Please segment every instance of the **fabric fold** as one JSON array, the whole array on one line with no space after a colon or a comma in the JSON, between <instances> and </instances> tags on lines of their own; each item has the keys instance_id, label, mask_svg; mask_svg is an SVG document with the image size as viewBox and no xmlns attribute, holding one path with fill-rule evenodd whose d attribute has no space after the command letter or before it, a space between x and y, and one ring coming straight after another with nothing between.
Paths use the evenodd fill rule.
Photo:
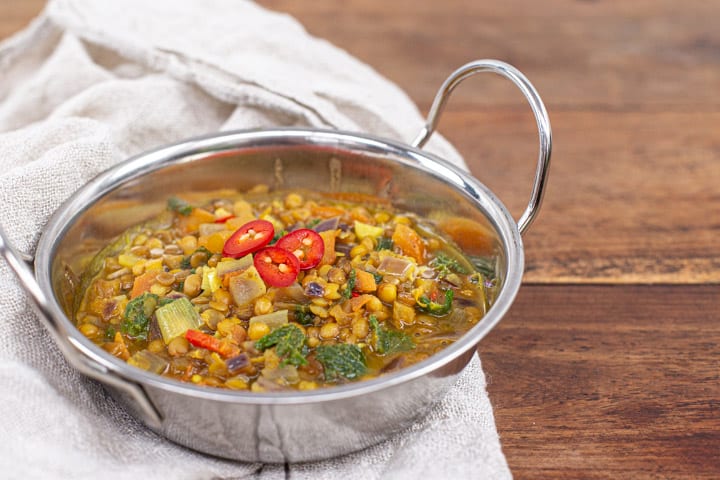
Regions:
<instances>
[{"instance_id":1,"label":"fabric fold","mask_svg":"<svg viewBox=\"0 0 720 480\"><path fill-rule=\"evenodd\" d=\"M235 0L170 0L103 2L88 0L53 0L29 28L0 44L0 222L14 246L31 255L47 221L67 197L100 172L133 155L166 143L219 130L292 126L341 129L368 133L403 142L411 141L423 125L423 118L405 93L369 67L325 41L313 38L291 17L266 10L250 2ZM511 478L502 453L479 359L475 357L451 392L434 407L430 414L406 431L379 445L339 458L309 464L265 465L220 460L183 448L152 433L127 414L98 383L86 379L70 368L29 306L29 301L4 263L0 261L0 303L4 313L0 335L0 415L7 420L0 443L0 469L6 478L210 479L269 478L319 479L330 478ZM461 156L437 134L426 148L461 166Z\"/></svg>"}]
</instances>

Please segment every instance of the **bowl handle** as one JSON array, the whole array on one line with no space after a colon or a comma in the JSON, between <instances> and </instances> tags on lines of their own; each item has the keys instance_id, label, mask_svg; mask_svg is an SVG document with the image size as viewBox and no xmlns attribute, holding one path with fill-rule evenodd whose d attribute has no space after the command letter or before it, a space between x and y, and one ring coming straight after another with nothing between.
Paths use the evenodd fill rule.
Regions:
<instances>
[{"instance_id":1,"label":"bowl handle","mask_svg":"<svg viewBox=\"0 0 720 480\"><path fill-rule=\"evenodd\" d=\"M21 285L31 298L31 302L39 318L50 333L64 356L73 367L86 376L116 388L127 394L133 399L144 422L151 427L160 428L162 421L162 417L142 387L133 381L128 380L98 363L83 353L87 349L70 337L64 327L53 315L49 299L36 280L30 265L32 258L24 254L18 253L10 244L4 231L0 227L0 253L4 258L17 277Z\"/></svg>"},{"instance_id":2,"label":"bowl handle","mask_svg":"<svg viewBox=\"0 0 720 480\"><path fill-rule=\"evenodd\" d=\"M522 92L528 101L536 119L539 136L539 149L538 162L530 200L526 209L518 221L519 233L524 233L533 221L541 205L547 180L552 146L552 136L550 123L546 109L539 95L533 86L521 72L509 64L497 60L485 59L470 62L453 72L443 83L435 97L427 118L426 123L412 145L420 149L429 139L435 130L441 114L453 89L467 78L477 73L484 72L493 72L511 80Z\"/></svg>"}]
</instances>

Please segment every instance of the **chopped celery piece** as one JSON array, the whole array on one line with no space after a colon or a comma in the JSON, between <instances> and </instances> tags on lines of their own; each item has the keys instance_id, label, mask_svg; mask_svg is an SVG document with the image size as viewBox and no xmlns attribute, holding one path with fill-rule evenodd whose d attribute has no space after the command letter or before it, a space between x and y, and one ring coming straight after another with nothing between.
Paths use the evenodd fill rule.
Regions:
<instances>
[{"instance_id":1,"label":"chopped celery piece","mask_svg":"<svg viewBox=\"0 0 720 480\"><path fill-rule=\"evenodd\" d=\"M203 274L201 287L203 291L213 293L221 288L221 282L217 272L216 268L208 267L207 266L203 268Z\"/></svg>"},{"instance_id":2,"label":"chopped celery piece","mask_svg":"<svg viewBox=\"0 0 720 480\"><path fill-rule=\"evenodd\" d=\"M187 298L183 297L157 309L155 313L164 342L168 344L172 339L185 334L187 330L199 328L202 323L200 315L198 314L193 305Z\"/></svg>"},{"instance_id":3,"label":"chopped celery piece","mask_svg":"<svg viewBox=\"0 0 720 480\"><path fill-rule=\"evenodd\" d=\"M147 350L140 350L128 359L127 363L136 367L153 373L160 374L164 373L168 366L168 362L161 357Z\"/></svg>"},{"instance_id":4,"label":"chopped celery piece","mask_svg":"<svg viewBox=\"0 0 720 480\"><path fill-rule=\"evenodd\" d=\"M245 256L238 259L224 259L217 264L216 269L218 277L221 277L229 273L237 271L244 270L253 265L253 258L251 253Z\"/></svg>"},{"instance_id":5,"label":"chopped celery piece","mask_svg":"<svg viewBox=\"0 0 720 480\"><path fill-rule=\"evenodd\" d=\"M257 322L262 322L266 324L270 327L271 331L284 325L288 324L288 310L280 310L267 314L251 317L249 321L249 326Z\"/></svg>"},{"instance_id":6,"label":"chopped celery piece","mask_svg":"<svg viewBox=\"0 0 720 480\"><path fill-rule=\"evenodd\" d=\"M266 293L267 289L265 284L253 264L241 273L230 278L228 288L237 306L243 307L249 304L252 300Z\"/></svg>"},{"instance_id":7,"label":"chopped celery piece","mask_svg":"<svg viewBox=\"0 0 720 480\"><path fill-rule=\"evenodd\" d=\"M356 221L354 223L354 228L356 236L360 239L367 237L375 238L378 237L384 233L384 228L375 226L362 222Z\"/></svg>"}]
</instances>

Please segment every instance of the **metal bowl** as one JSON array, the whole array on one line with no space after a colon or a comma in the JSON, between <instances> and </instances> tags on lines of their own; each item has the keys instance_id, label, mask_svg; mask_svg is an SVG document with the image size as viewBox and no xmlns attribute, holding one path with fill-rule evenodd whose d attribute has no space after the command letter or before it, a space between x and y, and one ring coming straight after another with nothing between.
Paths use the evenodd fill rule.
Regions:
<instances>
[{"instance_id":1,"label":"metal bowl","mask_svg":"<svg viewBox=\"0 0 720 480\"><path fill-rule=\"evenodd\" d=\"M480 340L497 324L509 308L521 284L524 263L521 233L530 225L541 203L551 151L551 129L545 108L530 82L513 67L498 61L486 60L469 63L452 74L438 92L426 125L412 146L361 134L333 131L286 129L226 132L188 140L136 156L96 177L65 202L48 223L37 247L33 272L0 232L0 250L32 297L40 317L69 362L82 373L103 383L129 410L153 430L175 442L212 455L244 461L273 462L311 461L348 453L379 442L412 423L447 392L472 357ZM305 392L260 393L229 391L183 383L137 369L103 351L78 332L71 317L77 288L72 280L82 269L77 260L130 225L157 214L169 195L228 187L245 189L262 182L274 188L303 188L326 192L359 192L383 197L396 207L423 215L452 215L475 219L488 225L497 235L499 294L486 316L460 339L432 357L410 367L368 381ZM493 193L466 172L420 149L432 133L449 93L462 79L481 71L491 71L510 79L523 91L535 115L540 136L538 166L530 201L518 225Z\"/></svg>"}]
</instances>

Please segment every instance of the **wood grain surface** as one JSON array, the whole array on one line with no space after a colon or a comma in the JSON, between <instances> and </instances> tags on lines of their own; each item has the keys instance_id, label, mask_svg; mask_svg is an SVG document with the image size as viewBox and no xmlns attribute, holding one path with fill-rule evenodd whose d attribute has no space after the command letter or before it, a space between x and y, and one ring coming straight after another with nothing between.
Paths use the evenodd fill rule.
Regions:
<instances>
[{"instance_id":1,"label":"wood grain surface","mask_svg":"<svg viewBox=\"0 0 720 480\"><path fill-rule=\"evenodd\" d=\"M525 238L527 263L524 287L508 315L480 346L504 451L516 478L708 478L720 478L720 256L720 1L637 0L630 2L591 0L506 1L431 0L314 0L310 2L263 0L258 3L294 16L312 33L336 44L400 85L424 112L447 74L465 62L478 58L499 58L517 66L532 80L544 99L553 124L554 148L549 187L541 214ZM537 147L534 120L520 93L500 77L480 76L458 88L439 126L465 157L473 174L495 191L517 218L524 208L531 188ZM0 5L0 39L20 30L45 4L37 0L4 0Z\"/></svg>"}]
</instances>

